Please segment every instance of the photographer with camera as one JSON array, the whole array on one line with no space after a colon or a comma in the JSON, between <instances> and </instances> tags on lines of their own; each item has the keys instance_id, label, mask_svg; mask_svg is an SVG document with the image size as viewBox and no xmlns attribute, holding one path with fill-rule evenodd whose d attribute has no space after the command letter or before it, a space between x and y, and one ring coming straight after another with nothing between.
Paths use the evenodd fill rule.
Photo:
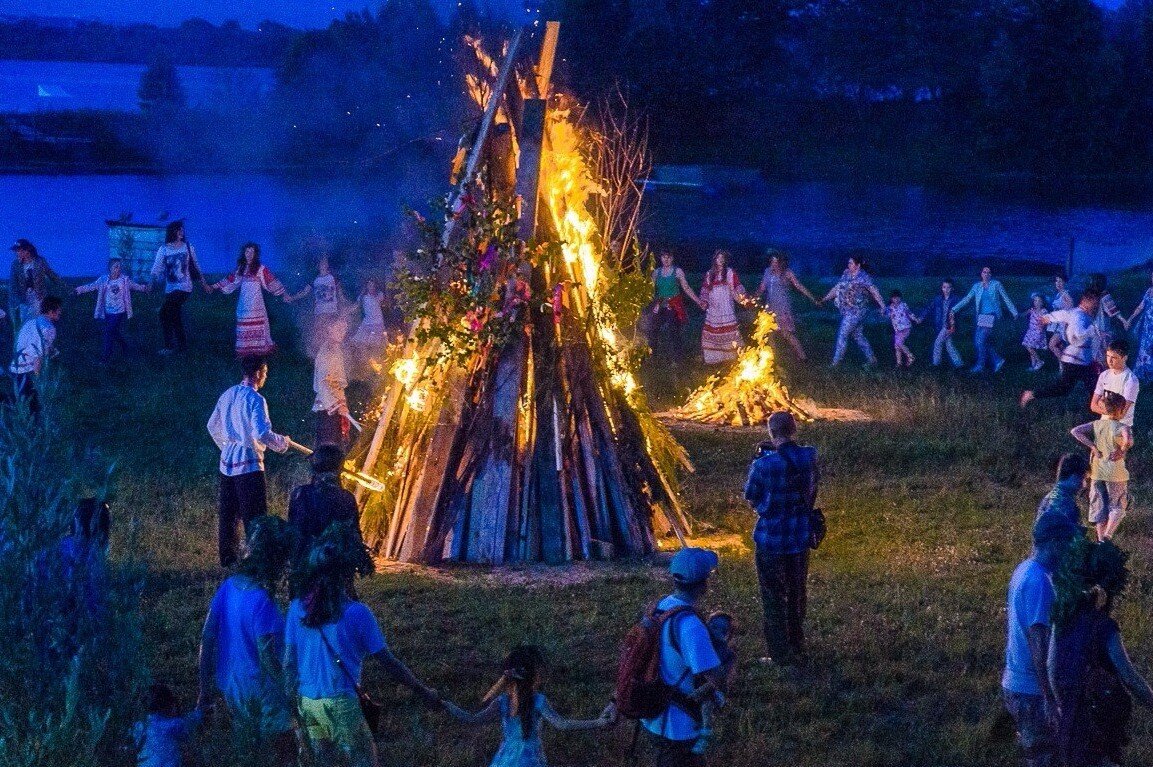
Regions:
<instances>
[{"instance_id":1,"label":"photographer with camera","mask_svg":"<svg viewBox=\"0 0 1153 767\"><path fill-rule=\"evenodd\" d=\"M744 496L759 516L754 532L755 557L764 612L764 633L770 656L761 662L788 665L805 662L804 626L809 549L816 548L824 534L824 516L814 507L819 479L816 448L796 444L797 423L790 412L774 412L768 419L769 441L758 445L758 454L751 465Z\"/></svg>"}]
</instances>

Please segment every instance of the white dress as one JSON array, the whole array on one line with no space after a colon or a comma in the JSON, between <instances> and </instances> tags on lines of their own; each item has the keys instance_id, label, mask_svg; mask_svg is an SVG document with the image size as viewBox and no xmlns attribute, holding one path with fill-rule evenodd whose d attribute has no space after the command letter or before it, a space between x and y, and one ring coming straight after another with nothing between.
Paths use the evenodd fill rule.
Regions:
<instances>
[{"instance_id":1,"label":"white dress","mask_svg":"<svg viewBox=\"0 0 1153 767\"><path fill-rule=\"evenodd\" d=\"M263 296L264 291L279 296L285 295L286 289L267 267L262 266L255 275L239 275L235 272L216 285L224 294L230 294L239 289L240 293L237 308L236 353L238 357L267 355L275 351L276 346L271 337L268 316Z\"/></svg>"},{"instance_id":2,"label":"white dress","mask_svg":"<svg viewBox=\"0 0 1153 767\"><path fill-rule=\"evenodd\" d=\"M386 341L382 304L385 298L383 292L375 295L363 294L357 299L363 315L363 319L350 340L353 345L364 347L382 347Z\"/></svg>"},{"instance_id":3,"label":"white dress","mask_svg":"<svg viewBox=\"0 0 1153 767\"><path fill-rule=\"evenodd\" d=\"M705 364L718 364L736 359L743 344L735 313L735 301L737 297L744 294L744 290L732 269L726 268L720 279L714 279L712 271L707 274L702 290L702 297L707 303L704 326L702 332L702 351Z\"/></svg>"}]
</instances>

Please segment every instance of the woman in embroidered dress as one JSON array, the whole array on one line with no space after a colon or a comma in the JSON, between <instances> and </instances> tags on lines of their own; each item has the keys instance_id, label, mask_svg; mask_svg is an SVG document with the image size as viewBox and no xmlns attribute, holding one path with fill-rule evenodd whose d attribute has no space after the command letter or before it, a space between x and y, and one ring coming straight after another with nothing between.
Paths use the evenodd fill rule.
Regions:
<instances>
[{"instance_id":1,"label":"woman in embroidered dress","mask_svg":"<svg viewBox=\"0 0 1153 767\"><path fill-rule=\"evenodd\" d=\"M885 304L879 291L866 271L863 259L856 257L849 257L846 269L837 284L818 302L823 303L832 298L842 317L836 340L832 363L833 367L840 364L845 354L849 337L853 339L866 357L866 365L875 365L877 361L874 353L864 333L863 327L870 295L881 310L885 311Z\"/></svg>"},{"instance_id":2,"label":"woman in embroidered dress","mask_svg":"<svg viewBox=\"0 0 1153 767\"><path fill-rule=\"evenodd\" d=\"M702 335L702 351L705 364L713 365L735 360L743 344L735 313L735 303L745 298L745 292L734 271L727 266L728 252L719 249L714 255L712 268L706 273L705 280L700 292L700 300L705 310L705 319Z\"/></svg>"},{"instance_id":3,"label":"woman in embroidered dress","mask_svg":"<svg viewBox=\"0 0 1153 767\"><path fill-rule=\"evenodd\" d=\"M789 292L791 287L809 299L815 305L819 304L813 295L798 279L790 268L787 255L780 251L770 249L767 254L768 264L754 298L765 296L765 307L775 316L779 332L791 346L799 360L803 362L808 358L796 334L796 326L792 311Z\"/></svg>"},{"instance_id":4,"label":"woman in embroidered dress","mask_svg":"<svg viewBox=\"0 0 1153 767\"><path fill-rule=\"evenodd\" d=\"M249 242L242 246L236 271L211 287L227 294L240 290L237 308L236 353L238 357L265 356L275 351L276 347L271 338L268 316L263 296L264 290L275 296L280 296L285 303L290 303L292 299L282 284L269 269L261 264L259 245Z\"/></svg>"},{"instance_id":5,"label":"woman in embroidered dress","mask_svg":"<svg viewBox=\"0 0 1153 767\"><path fill-rule=\"evenodd\" d=\"M1131 329L1134 321L1145 311L1140 328L1137 333L1138 343L1138 352L1134 372L1141 381L1148 381L1153 378L1153 319L1147 309L1153 309L1153 285L1143 295L1141 300L1127 319L1122 321L1126 329Z\"/></svg>"}]
</instances>

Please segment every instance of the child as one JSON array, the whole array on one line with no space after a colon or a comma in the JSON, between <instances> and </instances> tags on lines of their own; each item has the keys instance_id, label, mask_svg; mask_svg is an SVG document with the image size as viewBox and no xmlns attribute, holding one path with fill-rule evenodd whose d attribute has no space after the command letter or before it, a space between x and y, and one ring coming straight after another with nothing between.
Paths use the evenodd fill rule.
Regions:
<instances>
[{"instance_id":1,"label":"child","mask_svg":"<svg viewBox=\"0 0 1153 767\"><path fill-rule=\"evenodd\" d=\"M379 290L377 280L370 278L366 280L364 289L357 300L363 316L361 323L350 339L350 343L356 353L356 370L362 372L368 368L372 359L380 354L386 343L385 325L382 307L386 300L386 295Z\"/></svg>"},{"instance_id":2,"label":"child","mask_svg":"<svg viewBox=\"0 0 1153 767\"><path fill-rule=\"evenodd\" d=\"M474 714L466 712L450 702L443 702L445 711L466 724L485 724L500 720L503 728L503 740L489 767L547 767L541 737L542 719L558 730L570 731L606 728L615 723L615 710L611 705L595 720L570 720L559 716L539 690L545 666L544 655L538 647L521 645L514 648L505 661L503 675L485 698L486 707Z\"/></svg>"},{"instance_id":3,"label":"child","mask_svg":"<svg viewBox=\"0 0 1153 767\"><path fill-rule=\"evenodd\" d=\"M122 274L122 261L118 258L111 258L108 263L108 274L101 276L94 282L75 288L75 294L79 295L93 291L97 292L94 318L102 321L103 329L101 363L109 363L115 346L119 346L122 352L127 354L128 346L122 334L123 323L133 315L131 291L150 292L150 285L135 283L128 275Z\"/></svg>"},{"instance_id":4,"label":"child","mask_svg":"<svg viewBox=\"0 0 1153 767\"><path fill-rule=\"evenodd\" d=\"M348 405L345 393L348 383L345 367L343 345L348 326L345 318L337 317L321 329L323 333L320 347L317 352L314 364L314 391L316 396L312 410L316 415L316 445L331 444L346 450L349 433Z\"/></svg>"},{"instance_id":5,"label":"child","mask_svg":"<svg viewBox=\"0 0 1153 767\"><path fill-rule=\"evenodd\" d=\"M136 725L137 740L140 746L138 761L139 767L178 767L181 763L180 745L191 737L201 722L202 714L201 709L195 709L187 715L180 716L177 698L171 688L163 684L153 684L150 688L147 720Z\"/></svg>"},{"instance_id":6,"label":"child","mask_svg":"<svg viewBox=\"0 0 1153 767\"><path fill-rule=\"evenodd\" d=\"M1125 465L1125 455L1133 444L1132 430L1122 422L1127 406L1126 398L1115 392L1106 392L1100 400L1105 414L1097 421L1075 427L1070 433L1076 440L1089 448L1092 458L1090 477L1090 510L1089 519L1096 527L1099 540L1110 539L1129 509L1130 501L1128 491L1129 474Z\"/></svg>"},{"instance_id":7,"label":"child","mask_svg":"<svg viewBox=\"0 0 1153 767\"><path fill-rule=\"evenodd\" d=\"M293 302L312 294L314 298L314 308L310 339L313 350L325 342L325 328L339 316L346 303L345 297L336 278L332 273L328 256L322 254L317 261L317 277L296 294L290 297Z\"/></svg>"},{"instance_id":8,"label":"child","mask_svg":"<svg viewBox=\"0 0 1153 767\"><path fill-rule=\"evenodd\" d=\"M889 305L884 309L884 314L890 318L894 332L894 348L897 368L905 365L909 367L913 364L914 358L911 352L905 343L911 332L911 327L914 322L919 324L922 320L915 316L907 304L903 301L901 291L895 290L890 294Z\"/></svg>"},{"instance_id":9,"label":"child","mask_svg":"<svg viewBox=\"0 0 1153 767\"><path fill-rule=\"evenodd\" d=\"M1031 362L1029 370L1034 372L1042 368L1045 363L1038 352L1047 348L1045 334L1046 324L1043 320L1047 314L1043 297L1034 291L1031 295L1031 306L1027 313L1028 319L1028 325L1022 343L1030 355Z\"/></svg>"},{"instance_id":10,"label":"child","mask_svg":"<svg viewBox=\"0 0 1153 767\"><path fill-rule=\"evenodd\" d=\"M727 612L713 612L705 622L713 647L721 661L720 674L722 680L720 686L714 690L709 686L700 689L696 692L704 698L701 705L701 732L692 749L694 754L702 755L706 753L714 735L714 722L716 710L723 705L736 671L736 654L731 643L735 621Z\"/></svg>"}]
</instances>

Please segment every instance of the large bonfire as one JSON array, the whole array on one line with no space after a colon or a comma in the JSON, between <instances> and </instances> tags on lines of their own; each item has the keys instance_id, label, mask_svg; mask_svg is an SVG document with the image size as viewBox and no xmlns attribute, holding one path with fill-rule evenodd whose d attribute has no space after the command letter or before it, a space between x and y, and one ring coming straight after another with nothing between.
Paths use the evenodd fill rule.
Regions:
<instances>
[{"instance_id":1,"label":"large bonfire","mask_svg":"<svg viewBox=\"0 0 1153 767\"><path fill-rule=\"evenodd\" d=\"M688 464L683 450L651 413L635 376L636 358L620 327L625 310L614 298L630 279L616 253L632 246L605 233L600 199L612 184L594 174L594 147L603 145L603 138L581 121L574 101L550 90L547 72L516 70L514 41L501 68L476 44L481 73L470 78L470 90L485 111L455 193L449 196L445 221L418 219L424 240L401 284L412 326L407 339L390 350L376 427L357 455L365 472L379 478L385 489L367 496L362 522L367 541L385 558L414 562L464 561L491 564L600 558L651 553L663 535L674 533L683 540L689 525L677 502L675 470ZM513 183L522 199L507 193ZM518 154L500 157L501 147Z\"/></svg>"},{"instance_id":2,"label":"large bonfire","mask_svg":"<svg viewBox=\"0 0 1153 767\"><path fill-rule=\"evenodd\" d=\"M774 352L769 343L769 337L777 328L776 318L770 311L761 310L757 317L751 345L741 350L735 364L727 373L713 375L700 387L690 394L684 405L670 413L674 418L715 425L734 426L764 425L770 413L782 410L790 411L801 420L812 420L811 416L791 397L787 389L776 374Z\"/></svg>"}]
</instances>

